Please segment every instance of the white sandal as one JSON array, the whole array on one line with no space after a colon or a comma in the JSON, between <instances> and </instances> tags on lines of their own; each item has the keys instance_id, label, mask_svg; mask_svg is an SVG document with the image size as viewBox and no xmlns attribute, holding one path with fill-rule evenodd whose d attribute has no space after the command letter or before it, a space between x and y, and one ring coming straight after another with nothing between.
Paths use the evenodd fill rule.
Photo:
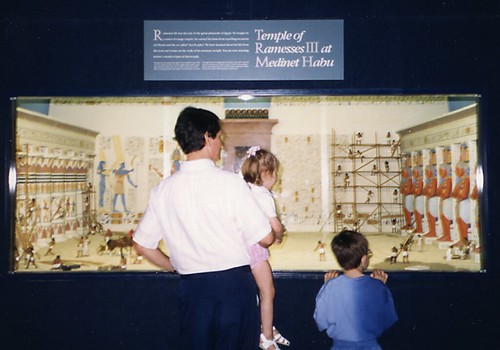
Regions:
<instances>
[{"instance_id":1,"label":"white sandal","mask_svg":"<svg viewBox=\"0 0 500 350\"><path fill-rule=\"evenodd\" d=\"M274 341L279 344L282 345L286 346L290 346L290 341L281 335L279 331L273 326Z\"/></svg>"},{"instance_id":2,"label":"white sandal","mask_svg":"<svg viewBox=\"0 0 500 350\"><path fill-rule=\"evenodd\" d=\"M268 350L271 346L275 346L275 350L280 350L274 339L270 340L268 340L261 332L260 336L260 340L259 345L260 349L264 350Z\"/></svg>"}]
</instances>

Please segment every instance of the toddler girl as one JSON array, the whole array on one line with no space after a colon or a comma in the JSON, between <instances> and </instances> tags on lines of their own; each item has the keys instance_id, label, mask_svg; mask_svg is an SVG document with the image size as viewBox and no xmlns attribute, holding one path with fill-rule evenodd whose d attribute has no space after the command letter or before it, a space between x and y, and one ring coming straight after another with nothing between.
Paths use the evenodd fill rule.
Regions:
<instances>
[{"instance_id":1,"label":"toddler girl","mask_svg":"<svg viewBox=\"0 0 500 350\"><path fill-rule=\"evenodd\" d=\"M257 201L266 215L268 216L275 236L275 240L278 244L282 241L284 229L277 215L274 200L270 192L276 181L279 162L272 153L262 149L258 146L253 146L248 150L246 159L242 165L241 170L244 179L249 185ZM278 344L289 346L290 342L279 333L273 325L273 303L275 292L271 267L268 261L269 253L267 249L255 244L249 248L252 272L259 288L262 331L259 344L260 348L266 350L279 350Z\"/></svg>"}]
</instances>

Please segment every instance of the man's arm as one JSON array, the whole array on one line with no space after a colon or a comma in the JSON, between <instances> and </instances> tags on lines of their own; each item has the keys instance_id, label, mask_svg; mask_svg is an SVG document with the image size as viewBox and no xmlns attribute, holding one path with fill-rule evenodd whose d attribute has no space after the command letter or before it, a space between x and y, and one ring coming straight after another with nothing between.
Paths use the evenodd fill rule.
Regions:
<instances>
[{"instance_id":1,"label":"man's arm","mask_svg":"<svg viewBox=\"0 0 500 350\"><path fill-rule=\"evenodd\" d=\"M262 239L258 242L260 246L266 248L272 245L273 244L275 239L273 230L271 231Z\"/></svg>"},{"instance_id":2,"label":"man's arm","mask_svg":"<svg viewBox=\"0 0 500 350\"><path fill-rule=\"evenodd\" d=\"M274 233L276 242L279 244L282 241L284 232L284 228L279 218L275 217L271 217L270 219L270 223Z\"/></svg>"},{"instance_id":3,"label":"man's arm","mask_svg":"<svg viewBox=\"0 0 500 350\"><path fill-rule=\"evenodd\" d=\"M135 242L134 243L134 248L138 254L144 257L151 263L167 271L172 272L176 272L170 261L170 258L165 254L158 248L154 249L147 248Z\"/></svg>"}]
</instances>

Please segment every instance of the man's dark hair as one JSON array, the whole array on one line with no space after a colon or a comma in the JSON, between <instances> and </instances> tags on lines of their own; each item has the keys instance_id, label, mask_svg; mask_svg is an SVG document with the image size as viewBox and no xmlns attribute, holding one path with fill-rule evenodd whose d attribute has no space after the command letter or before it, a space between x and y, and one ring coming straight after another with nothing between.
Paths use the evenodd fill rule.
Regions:
<instances>
[{"instance_id":1,"label":"man's dark hair","mask_svg":"<svg viewBox=\"0 0 500 350\"><path fill-rule=\"evenodd\" d=\"M181 148L185 154L200 150L205 146L205 140L204 136L206 132L210 138L215 138L217 134L221 129L219 118L213 113L207 110L191 107L187 107L180 113L175 126L175 137Z\"/></svg>"},{"instance_id":2,"label":"man's dark hair","mask_svg":"<svg viewBox=\"0 0 500 350\"><path fill-rule=\"evenodd\" d=\"M346 230L342 231L333 238L331 245L332 250L338 262L343 269L348 270L357 268L360 264L363 256L368 254L368 240L360 233L355 231Z\"/></svg>"}]
</instances>

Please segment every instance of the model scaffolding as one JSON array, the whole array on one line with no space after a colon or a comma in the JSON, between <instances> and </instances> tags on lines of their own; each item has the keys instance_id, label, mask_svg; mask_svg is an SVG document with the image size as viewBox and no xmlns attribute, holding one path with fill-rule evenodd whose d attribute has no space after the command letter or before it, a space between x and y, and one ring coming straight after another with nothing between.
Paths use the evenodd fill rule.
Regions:
<instances>
[{"instance_id":1,"label":"model scaffolding","mask_svg":"<svg viewBox=\"0 0 500 350\"><path fill-rule=\"evenodd\" d=\"M376 132L370 139L360 132L349 135L337 136L333 130L332 135L332 169L334 169L333 178L333 205L335 213L335 228L337 232L345 228L367 232L394 232L394 225L398 226L402 216L402 204L399 192L401 177L401 162L399 141L390 138L392 133L388 132L383 143L379 142Z\"/></svg>"}]
</instances>

